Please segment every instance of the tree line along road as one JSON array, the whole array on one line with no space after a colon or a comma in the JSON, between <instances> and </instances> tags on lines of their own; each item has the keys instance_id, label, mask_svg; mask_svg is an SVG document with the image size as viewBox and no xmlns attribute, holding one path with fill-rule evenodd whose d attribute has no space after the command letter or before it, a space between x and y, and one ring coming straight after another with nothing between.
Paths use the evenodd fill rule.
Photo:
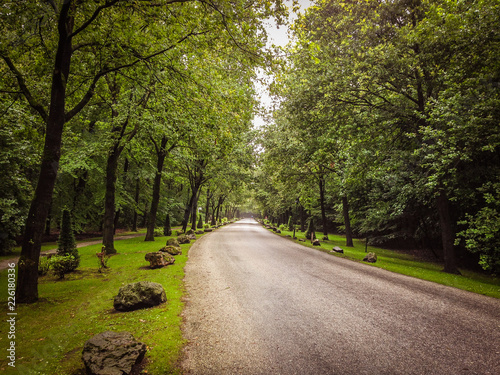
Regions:
<instances>
[{"instance_id":1,"label":"tree line along road","mask_svg":"<svg viewBox=\"0 0 500 375\"><path fill-rule=\"evenodd\" d=\"M184 332L189 342L184 353L183 368L186 374L316 374L500 374L500 300L397 274L326 254L272 234L251 219L245 219L202 238L191 248L186 271L186 284L188 295L184 317Z\"/></svg>"}]
</instances>

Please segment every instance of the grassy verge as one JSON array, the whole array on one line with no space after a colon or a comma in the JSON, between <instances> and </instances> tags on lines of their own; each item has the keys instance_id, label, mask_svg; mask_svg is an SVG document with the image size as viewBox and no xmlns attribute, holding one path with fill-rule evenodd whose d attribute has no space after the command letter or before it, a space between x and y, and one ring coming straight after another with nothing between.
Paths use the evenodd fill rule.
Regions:
<instances>
[{"instance_id":1,"label":"grassy verge","mask_svg":"<svg viewBox=\"0 0 500 375\"><path fill-rule=\"evenodd\" d=\"M181 330L181 314L183 307L182 299L184 292L184 269L190 244L182 245L183 254L176 256L175 264L159 269L149 269L149 263L143 259L147 252L157 251L165 244L167 237L157 238L155 242L144 242L144 236L135 238L121 240L114 243L119 254L112 257L107 264L111 267L103 273L98 273L98 261L95 254L101 250L100 244L80 248L81 265L77 271L66 276L65 280L57 280L55 276L46 276L39 279L39 302L29 305L19 305L15 308L17 313L16 330L16 369L9 368L5 356L0 357L0 372L7 374L62 374L75 375L84 374L81 352L85 342L94 335L108 330L115 331L128 331L148 346L147 365L144 374L179 374L176 364L180 356L184 342ZM157 307L125 313L119 313L113 310L113 299L120 287L128 283L145 280L161 283L166 291L167 302ZM0 297L5 314L7 295L7 270L0 273ZM7 322L0 325L0 348L5 352L7 341Z\"/></svg>"},{"instance_id":2,"label":"grassy verge","mask_svg":"<svg viewBox=\"0 0 500 375\"><path fill-rule=\"evenodd\" d=\"M2 260L14 258L20 256L21 250L21 246L16 246L9 254L5 255L0 255L0 261ZM57 242L48 242L42 244L41 251L42 252L50 250L57 248ZM137 234L146 233L146 229L142 228L135 232L129 231L131 232L124 232L119 234L114 238L119 238L119 237L133 234ZM82 243L98 240L102 239L102 237L95 237L91 238L88 238L76 241L77 244ZM173 229L179 229L178 227Z\"/></svg>"},{"instance_id":3,"label":"grassy verge","mask_svg":"<svg viewBox=\"0 0 500 375\"><path fill-rule=\"evenodd\" d=\"M442 264L418 260L412 255L391 250L368 246L367 251L377 253L377 262L370 265L398 273L426 280L472 292L498 298L500 298L500 278L466 270L461 270L462 275L453 275L442 272L443 266ZM326 252L330 252L334 246L339 246L344 250L344 254L330 253L333 255L361 262L365 255L365 245L364 241L354 240L354 247L345 247L345 236L329 235L329 240L321 241L321 246L313 246L309 241L297 243ZM296 232L296 238L301 239L306 238L303 232ZM281 236L293 235L293 233L288 231L282 231Z\"/></svg>"}]
</instances>

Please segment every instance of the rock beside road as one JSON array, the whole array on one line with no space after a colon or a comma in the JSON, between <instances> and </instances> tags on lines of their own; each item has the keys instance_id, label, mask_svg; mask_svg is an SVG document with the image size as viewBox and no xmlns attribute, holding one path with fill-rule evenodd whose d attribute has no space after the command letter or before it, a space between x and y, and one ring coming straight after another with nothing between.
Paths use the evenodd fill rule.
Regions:
<instances>
[{"instance_id":1,"label":"rock beside road","mask_svg":"<svg viewBox=\"0 0 500 375\"><path fill-rule=\"evenodd\" d=\"M377 255L373 252L369 252L363 259L363 261L370 263L375 263L377 260Z\"/></svg>"},{"instance_id":2,"label":"rock beside road","mask_svg":"<svg viewBox=\"0 0 500 375\"><path fill-rule=\"evenodd\" d=\"M83 349L82 358L88 375L128 375L132 373L133 368L141 362L146 352L146 345L138 341L128 332L116 332L106 331L93 337L86 342Z\"/></svg>"},{"instance_id":3,"label":"rock beside road","mask_svg":"<svg viewBox=\"0 0 500 375\"><path fill-rule=\"evenodd\" d=\"M131 283L120 288L118 294L114 299L114 308L119 311L129 311L156 306L166 301L166 294L162 284L146 281L140 281L142 282Z\"/></svg>"}]
</instances>

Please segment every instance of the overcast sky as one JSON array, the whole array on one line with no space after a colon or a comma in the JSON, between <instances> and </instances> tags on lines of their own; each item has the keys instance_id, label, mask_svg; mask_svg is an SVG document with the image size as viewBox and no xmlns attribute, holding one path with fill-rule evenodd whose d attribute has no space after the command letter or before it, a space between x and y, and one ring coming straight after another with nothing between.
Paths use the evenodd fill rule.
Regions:
<instances>
[{"instance_id":1,"label":"overcast sky","mask_svg":"<svg viewBox=\"0 0 500 375\"><path fill-rule=\"evenodd\" d=\"M288 32L289 32L288 27L283 25L278 28L274 19L269 19L265 24L268 34L268 46L276 45L277 46L284 46L289 43ZM261 104L270 110L272 105L272 100L268 94L266 87L257 83L256 86ZM299 4L301 8L300 12L302 12L314 2L309 0L298 0ZM256 115L253 122L255 127L261 127L266 121L260 116ZM297 15L291 11L292 1L288 0L286 2L290 9L290 25L297 17Z\"/></svg>"}]
</instances>

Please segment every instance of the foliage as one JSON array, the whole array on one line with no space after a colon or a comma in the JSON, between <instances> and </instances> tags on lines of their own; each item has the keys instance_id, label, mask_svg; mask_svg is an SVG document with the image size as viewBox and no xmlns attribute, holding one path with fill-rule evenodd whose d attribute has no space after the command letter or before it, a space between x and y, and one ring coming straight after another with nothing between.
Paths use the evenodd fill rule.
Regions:
<instances>
[{"instance_id":1,"label":"foliage","mask_svg":"<svg viewBox=\"0 0 500 375\"><path fill-rule=\"evenodd\" d=\"M294 232L293 231L295 226L294 224L292 215L290 215L288 223L288 231Z\"/></svg>"},{"instance_id":2,"label":"foliage","mask_svg":"<svg viewBox=\"0 0 500 375\"><path fill-rule=\"evenodd\" d=\"M203 228L204 226L202 217L200 214L199 219L197 224L197 228Z\"/></svg>"},{"instance_id":3,"label":"foliage","mask_svg":"<svg viewBox=\"0 0 500 375\"><path fill-rule=\"evenodd\" d=\"M55 255L50 258L50 267L56 276L57 276L61 279L63 279L65 275L77 269L79 265L80 259L72 255Z\"/></svg>"},{"instance_id":4,"label":"foliage","mask_svg":"<svg viewBox=\"0 0 500 375\"><path fill-rule=\"evenodd\" d=\"M466 214L466 221L460 222L467 228L457 235L465 241L465 246L471 252L480 254L480 260L479 264L486 270L498 274L500 271L500 183L489 184L482 189L486 206L482 207L475 215Z\"/></svg>"},{"instance_id":5,"label":"foliage","mask_svg":"<svg viewBox=\"0 0 500 375\"><path fill-rule=\"evenodd\" d=\"M305 238L309 240L314 239L316 239L315 228L314 217L310 217L308 220L307 228L305 234Z\"/></svg>"},{"instance_id":6,"label":"foliage","mask_svg":"<svg viewBox=\"0 0 500 375\"><path fill-rule=\"evenodd\" d=\"M154 231L154 237L162 237L164 234L164 228L155 228Z\"/></svg>"},{"instance_id":7,"label":"foliage","mask_svg":"<svg viewBox=\"0 0 500 375\"><path fill-rule=\"evenodd\" d=\"M39 276L43 276L47 275L50 270L51 264L51 260L50 258L46 256L41 256L43 257L40 257L38 268L38 272Z\"/></svg>"},{"instance_id":8,"label":"foliage","mask_svg":"<svg viewBox=\"0 0 500 375\"><path fill-rule=\"evenodd\" d=\"M73 260L61 260L55 263L63 264L59 267L59 266L52 267L57 274L62 276L63 278L65 273L73 271L79 266L80 258L75 239L71 219L71 214L69 210L66 209L62 211L61 226L61 231L57 242L58 246L57 252L58 256L71 256Z\"/></svg>"}]
</instances>

